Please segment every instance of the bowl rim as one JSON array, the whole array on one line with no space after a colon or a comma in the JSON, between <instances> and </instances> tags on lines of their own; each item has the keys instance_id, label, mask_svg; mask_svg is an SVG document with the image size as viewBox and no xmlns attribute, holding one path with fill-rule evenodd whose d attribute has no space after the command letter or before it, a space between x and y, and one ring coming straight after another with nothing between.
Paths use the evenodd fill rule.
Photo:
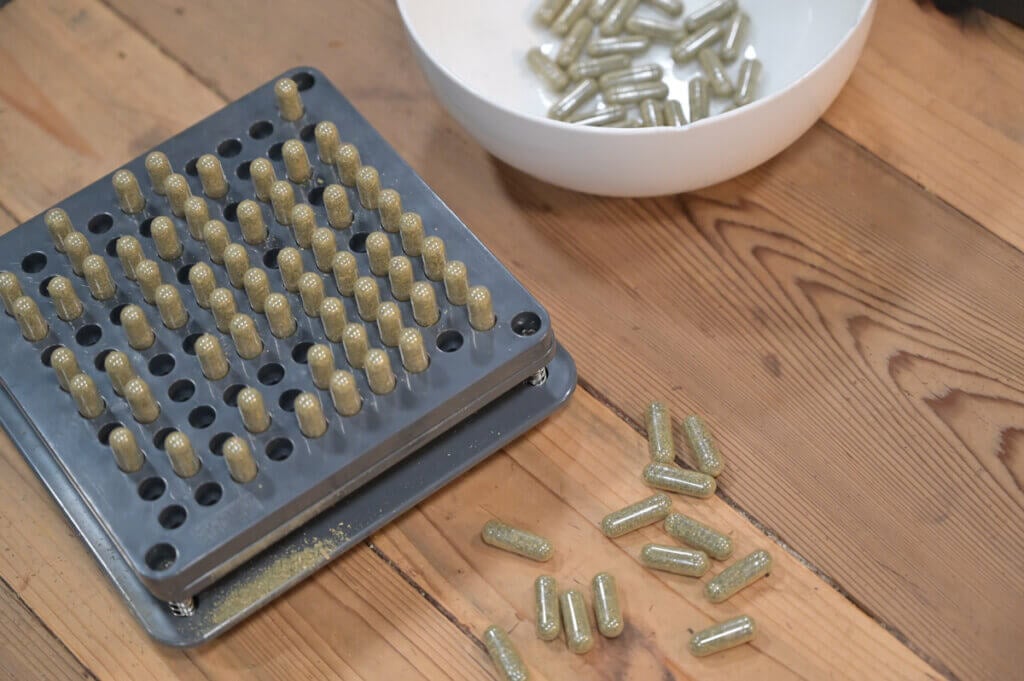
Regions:
<instances>
[{"instance_id":1,"label":"bowl rim","mask_svg":"<svg viewBox=\"0 0 1024 681\"><path fill-rule=\"evenodd\" d=\"M798 78L777 92L767 97L757 99L753 103L708 117L681 127L619 128L600 126L585 126L522 112L482 96L432 55L416 32L406 12L406 5L417 0L396 0L397 7L407 34L421 52L451 81L473 98L516 118L558 130L573 130L580 134L615 135L650 135L681 134L726 121L738 115L764 108L787 95L822 69L844 49L868 18L873 16L872 10L878 0L863 0L856 20L834 47L818 62Z\"/></svg>"}]
</instances>

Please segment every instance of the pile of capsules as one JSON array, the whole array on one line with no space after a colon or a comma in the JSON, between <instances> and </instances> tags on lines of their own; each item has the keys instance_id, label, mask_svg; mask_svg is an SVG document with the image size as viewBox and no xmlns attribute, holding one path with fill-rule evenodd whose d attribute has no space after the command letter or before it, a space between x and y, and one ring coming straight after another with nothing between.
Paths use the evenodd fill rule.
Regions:
<instances>
[{"instance_id":1,"label":"pile of capsules","mask_svg":"<svg viewBox=\"0 0 1024 681\"><path fill-rule=\"evenodd\" d=\"M688 548L648 543L640 552L639 561L648 568L699 579L710 569L710 559L725 561L734 554L732 538L688 516L672 510L672 499L663 491L604 516L600 526L606 537L615 538L661 521L666 533ZM658 401L647 406L646 423L651 461L643 470L642 479L650 488L701 499L712 497L717 489L716 477L723 471L724 463L702 418L690 414L682 423L696 466L696 471L676 466L672 421L668 408ZM536 633L541 640L552 641L564 631L566 644L573 653L584 654L595 645L584 595L574 589L557 594L556 578L544 574L535 581ZM771 573L772 559L768 552L760 548L721 571L705 585L704 595L711 603L720 603ZM689 644L690 653L701 658L752 641L757 631L756 624L749 615L740 615L693 634ZM482 540L490 545L543 563L553 556L553 545L543 537L492 519L483 527ZM621 635L625 625L614 576L604 571L592 579L593 610L600 634L610 639ZM498 626L490 626L482 637L492 659L505 681L526 681L530 674L506 632Z\"/></svg>"},{"instance_id":2,"label":"pile of capsules","mask_svg":"<svg viewBox=\"0 0 1024 681\"><path fill-rule=\"evenodd\" d=\"M543 0L533 18L563 38L552 57L536 46L527 51L528 66L556 93L566 93L547 111L550 118L576 124L612 127L684 126L710 116L711 97L731 100L730 109L748 104L754 99L762 66L745 44L750 22L736 0L716 0L675 22L684 12L683 0L642 0L671 20L635 15L641 0ZM664 80L664 68L656 63L631 64L633 59L647 52L653 44L671 45L671 57L679 66L697 60L701 70L687 81L688 116L679 100L668 98L670 87ZM735 82L730 79L725 67L742 56ZM631 116L630 108L637 105L640 117ZM596 29L601 37L593 38Z\"/></svg>"}]
</instances>

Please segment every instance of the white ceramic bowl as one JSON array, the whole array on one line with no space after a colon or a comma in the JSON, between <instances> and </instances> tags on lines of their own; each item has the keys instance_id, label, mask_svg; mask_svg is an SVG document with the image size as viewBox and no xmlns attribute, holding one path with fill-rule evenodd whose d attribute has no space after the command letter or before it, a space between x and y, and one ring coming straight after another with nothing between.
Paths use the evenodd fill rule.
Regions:
<instances>
[{"instance_id":1,"label":"white ceramic bowl","mask_svg":"<svg viewBox=\"0 0 1024 681\"><path fill-rule=\"evenodd\" d=\"M616 196L653 196L693 190L737 176L772 157L793 142L815 122L835 98L851 72L864 46L877 0L741 0L741 7L752 17L748 43L764 66L756 102L682 128L619 129L572 125L545 118L547 109L556 98L526 66L524 54L530 46L541 45L551 54L560 39L530 19L540 0L398 0L398 5L420 65L445 108L494 156L525 172L553 184L584 192ZM664 65L672 97L686 103L686 81L697 72L697 65L674 66L666 45L634 60L634 64L653 61ZM699 7L706 0L686 0L687 12ZM639 12L656 16L657 11L642 4ZM712 114L724 109L725 101L712 105ZM729 67L730 77L735 78L738 62Z\"/></svg>"}]
</instances>

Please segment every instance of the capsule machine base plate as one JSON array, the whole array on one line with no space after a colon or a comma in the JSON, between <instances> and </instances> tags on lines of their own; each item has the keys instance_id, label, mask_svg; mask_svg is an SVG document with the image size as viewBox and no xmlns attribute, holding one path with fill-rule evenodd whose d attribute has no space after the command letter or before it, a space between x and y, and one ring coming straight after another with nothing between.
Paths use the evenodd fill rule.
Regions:
<instances>
[{"instance_id":1,"label":"capsule machine base plate","mask_svg":"<svg viewBox=\"0 0 1024 681\"><path fill-rule=\"evenodd\" d=\"M144 629L159 642L174 647L193 647L221 635L347 551L366 541L372 534L545 419L569 399L576 385L576 367L568 353L560 346L546 369L546 380L538 386L524 382L434 440L195 596L195 613L187 617L173 616L168 604L155 598L135 575L14 401L0 391L0 422L31 467L51 493Z\"/></svg>"}]
</instances>

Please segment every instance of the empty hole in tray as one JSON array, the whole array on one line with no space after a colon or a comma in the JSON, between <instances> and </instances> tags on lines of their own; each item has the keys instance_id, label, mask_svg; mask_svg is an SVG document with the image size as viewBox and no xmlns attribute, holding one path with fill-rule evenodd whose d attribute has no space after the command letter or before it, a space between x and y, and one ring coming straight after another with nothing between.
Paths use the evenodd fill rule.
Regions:
<instances>
[{"instance_id":1,"label":"empty hole in tray","mask_svg":"<svg viewBox=\"0 0 1024 681\"><path fill-rule=\"evenodd\" d=\"M107 348L100 352L96 357L94 361L94 364L97 370L101 372L105 372L105 361L108 355L116 350L112 348Z\"/></svg>"},{"instance_id":2,"label":"empty hole in tray","mask_svg":"<svg viewBox=\"0 0 1024 681\"><path fill-rule=\"evenodd\" d=\"M208 443L209 448L212 453L218 456L223 456L223 447L227 440L233 436L233 433L229 432L222 432L213 436Z\"/></svg>"},{"instance_id":3,"label":"empty hole in tray","mask_svg":"<svg viewBox=\"0 0 1024 681\"><path fill-rule=\"evenodd\" d=\"M182 506L176 504L167 507L162 510L158 517L158 521L163 528L168 529L175 529L181 527L185 522L187 518L187 510Z\"/></svg>"},{"instance_id":4,"label":"empty hole in tray","mask_svg":"<svg viewBox=\"0 0 1024 681\"><path fill-rule=\"evenodd\" d=\"M143 221L139 226L139 233L142 237L147 238L151 238L151 231L152 223L154 218L151 217Z\"/></svg>"},{"instance_id":5,"label":"empty hole in tray","mask_svg":"<svg viewBox=\"0 0 1024 681\"><path fill-rule=\"evenodd\" d=\"M116 306L111 310L109 318L112 323L119 326L121 325L121 321L120 317L123 310L127 305L126 303L124 304L120 304Z\"/></svg>"},{"instance_id":6,"label":"empty hole in tray","mask_svg":"<svg viewBox=\"0 0 1024 681\"><path fill-rule=\"evenodd\" d=\"M161 477L150 477L143 480L139 485L137 489L140 498L147 501L153 501L161 498L166 490L166 483Z\"/></svg>"},{"instance_id":7,"label":"empty hole in tray","mask_svg":"<svg viewBox=\"0 0 1024 681\"><path fill-rule=\"evenodd\" d=\"M251 161L246 161L239 164L236 168L235 173L238 178L242 180L249 180L251 177Z\"/></svg>"},{"instance_id":8,"label":"empty hole in tray","mask_svg":"<svg viewBox=\"0 0 1024 681\"><path fill-rule=\"evenodd\" d=\"M230 222L237 222L237 214L238 202L233 202L226 205L223 210L223 215L226 220Z\"/></svg>"},{"instance_id":9,"label":"empty hole in tray","mask_svg":"<svg viewBox=\"0 0 1024 681\"><path fill-rule=\"evenodd\" d=\"M44 297L50 298L50 294L48 288L50 282L54 279L56 275L52 275L45 278L40 282L39 289L39 293Z\"/></svg>"},{"instance_id":10,"label":"empty hole in tray","mask_svg":"<svg viewBox=\"0 0 1024 681\"><path fill-rule=\"evenodd\" d=\"M94 234L101 234L110 230L113 225L113 219L111 215L107 213L101 213L92 217L87 224L87 227L90 232Z\"/></svg>"},{"instance_id":11,"label":"empty hole in tray","mask_svg":"<svg viewBox=\"0 0 1024 681\"><path fill-rule=\"evenodd\" d=\"M87 324L79 329L74 336L79 345L86 346L90 346L95 344L102 338L102 331L101 327L95 324Z\"/></svg>"},{"instance_id":12,"label":"empty hole in tray","mask_svg":"<svg viewBox=\"0 0 1024 681\"><path fill-rule=\"evenodd\" d=\"M182 343L182 347L185 352L190 355L196 355L194 346L196 342L202 334L200 333L194 333L187 336Z\"/></svg>"},{"instance_id":13,"label":"empty hole in tray","mask_svg":"<svg viewBox=\"0 0 1024 681\"><path fill-rule=\"evenodd\" d=\"M166 438L176 430L175 428L168 427L160 430L153 436L153 445L162 451L164 449Z\"/></svg>"},{"instance_id":14,"label":"empty hole in tray","mask_svg":"<svg viewBox=\"0 0 1024 681\"><path fill-rule=\"evenodd\" d=\"M36 273L43 270L47 264L47 256L40 252L34 252L29 254L22 259L21 266L22 270L26 273Z\"/></svg>"},{"instance_id":15,"label":"empty hole in tray","mask_svg":"<svg viewBox=\"0 0 1024 681\"><path fill-rule=\"evenodd\" d=\"M228 406L237 407L237 401L239 393L247 386L240 384L234 384L225 389L222 396L224 401Z\"/></svg>"},{"instance_id":16,"label":"empty hole in tray","mask_svg":"<svg viewBox=\"0 0 1024 681\"><path fill-rule=\"evenodd\" d=\"M542 324L540 316L533 312L520 312L513 317L510 323L510 327L515 334L521 336L531 336L540 330Z\"/></svg>"},{"instance_id":17,"label":"empty hole in tray","mask_svg":"<svg viewBox=\"0 0 1024 681\"><path fill-rule=\"evenodd\" d=\"M237 156L242 150L242 144L240 140L235 138L230 138L219 143L217 147L217 152L221 157L228 158Z\"/></svg>"},{"instance_id":18,"label":"empty hole in tray","mask_svg":"<svg viewBox=\"0 0 1024 681\"><path fill-rule=\"evenodd\" d=\"M195 493L195 499L198 504L202 506L213 506L222 499L223 491L220 485L215 482L208 482L199 486Z\"/></svg>"},{"instance_id":19,"label":"empty hole in tray","mask_svg":"<svg viewBox=\"0 0 1024 681\"><path fill-rule=\"evenodd\" d=\"M284 378L285 372L283 365L275 363L270 363L263 366L258 370L257 375L259 382L265 385L274 385L280 382Z\"/></svg>"},{"instance_id":20,"label":"empty hole in tray","mask_svg":"<svg viewBox=\"0 0 1024 681\"><path fill-rule=\"evenodd\" d=\"M313 75L307 72L300 71L292 75L291 78L296 84L300 91L304 91L313 87L315 83L315 79Z\"/></svg>"},{"instance_id":21,"label":"empty hole in tray","mask_svg":"<svg viewBox=\"0 0 1024 681\"><path fill-rule=\"evenodd\" d=\"M268 458L274 461L283 461L290 457L294 450L294 444L289 438L276 438L267 444L266 449L266 454Z\"/></svg>"},{"instance_id":22,"label":"empty hole in tray","mask_svg":"<svg viewBox=\"0 0 1024 681\"><path fill-rule=\"evenodd\" d=\"M105 251L109 256L113 257L117 257L117 244L119 237L114 238L109 240L105 246Z\"/></svg>"},{"instance_id":23,"label":"empty hole in tray","mask_svg":"<svg viewBox=\"0 0 1024 681\"><path fill-rule=\"evenodd\" d=\"M277 259L280 251L280 248L275 248L268 250L264 253L263 260L265 266L271 269L278 269Z\"/></svg>"},{"instance_id":24,"label":"empty hole in tray","mask_svg":"<svg viewBox=\"0 0 1024 681\"><path fill-rule=\"evenodd\" d=\"M171 400L175 402L184 402L189 400L194 395L196 387L194 382L188 379L180 379L171 384L168 390L168 395Z\"/></svg>"},{"instance_id":25,"label":"empty hole in tray","mask_svg":"<svg viewBox=\"0 0 1024 681\"><path fill-rule=\"evenodd\" d=\"M110 422L103 425L99 430L97 434L97 437L100 443L108 446L111 433L116 429L123 426L123 424L119 422Z\"/></svg>"},{"instance_id":26,"label":"empty hole in tray","mask_svg":"<svg viewBox=\"0 0 1024 681\"><path fill-rule=\"evenodd\" d=\"M309 204L319 206L323 204L323 199L324 187L316 187L310 191L308 195Z\"/></svg>"},{"instance_id":27,"label":"empty hole in tray","mask_svg":"<svg viewBox=\"0 0 1024 681\"><path fill-rule=\"evenodd\" d=\"M274 128L273 124L269 121L265 120L261 120L253 123L249 128L248 135L254 139L263 139L273 134Z\"/></svg>"},{"instance_id":28,"label":"empty hole in tray","mask_svg":"<svg viewBox=\"0 0 1024 681\"><path fill-rule=\"evenodd\" d=\"M277 142L269 147L267 154L270 159L274 161L280 161L282 157L283 142Z\"/></svg>"},{"instance_id":29,"label":"empty hole in tray","mask_svg":"<svg viewBox=\"0 0 1024 681\"><path fill-rule=\"evenodd\" d=\"M161 542L152 546L147 551L144 558L147 566L154 571L163 571L170 568L175 562L177 558L177 552L174 546L165 542Z\"/></svg>"},{"instance_id":30,"label":"empty hole in tray","mask_svg":"<svg viewBox=\"0 0 1024 681\"><path fill-rule=\"evenodd\" d=\"M216 411L211 407L207 405L203 405L193 409L189 414L188 419L189 423L195 428L202 429L209 427L216 420Z\"/></svg>"},{"instance_id":31,"label":"empty hole in tray","mask_svg":"<svg viewBox=\"0 0 1024 681\"><path fill-rule=\"evenodd\" d=\"M189 274L193 266L192 264L186 264L178 269L176 273L176 277L179 283L186 285L190 284L189 278Z\"/></svg>"},{"instance_id":32,"label":"empty hole in tray","mask_svg":"<svg viewBox=\"0 0 1024 681\"><path fill-rule=\"evenodd\" d=\"M312 141L315 137L315 124L309 124L300 129L299 135L300 139L307 142Z\"/></svg>"},{"instance_id":33,"label":"empty hole in tray","mask_svg":"<svg viewBox=\"0 0 1024 681\"><path fill-rule=\"evenodd\" d=\"M301 391L297 389L290 389L281 394L279 401L280 407L286 411L290 412L294 412L294 404L296 399L301 393Z\"/></svg>"},{"instance_id":34,"label":"empty hole in tray","mask_svg":"<svg viewBox=\"0 0 1024 681\"><path fill-rule=\"evenodd\" d=\"M51 358L54 351L63 346L56 344L48 347L44 349L41 353L40 358L43 365L49 367L51 366Z\"/></svg>"},{"instance_id":35,"label":"empty hole in tray","mask_svg":"<svg viewBox=\"0 0 1024 681\"><path fill-rule=\"evenodd\" d=\"M185 173L193 177L198 175L197 165L198 157L194 157L185 164Z\"/></svg>"},{"instance_id":36,"label":"empty hole in tray","mask_svg":"<svg viewBox=\"0 0 1024 681\"><path fill-rule=\"evenodd\" d=\"M441 332L437 338L436 345L442 352L449 353L457 351L462 347L464 340L463 336L458 330L451 329Z\"/></svg>"},{"instance_id":37,"label":"empty hole in tray","mask_svg":"<svg viewBox=\"0 0 1024 681\"><path fill-rule=\"evenodd\" d=\"M150 373L156 376L164 376L170 373L174 369L176 362L172 355L165 353L161 353L150 359L148 366Z\"/></svg>"},{"instance_id":38,"label":"empty hole in tray","mask_svg":"<svg viewBox=\"0 0 1024 681\"><path fill-rule=\"evenodd\" d=\"M297 344L292 351L292 357L295 362L306 365L308 353L313 344L313 343L307 341Z\"/></svg>"},{"instance_id":39,"label":"empty hole in tray","mask_svg":"<svg viewBox=\"0 0 1024 681\"><path fill-rule=\"evenodd\" d=\"M354 252L362 253L366 253L366 241L369 235L370 234L366 232L355 233L350 239L349 244L350 249Z\"/></svg>"}]
</instances>

